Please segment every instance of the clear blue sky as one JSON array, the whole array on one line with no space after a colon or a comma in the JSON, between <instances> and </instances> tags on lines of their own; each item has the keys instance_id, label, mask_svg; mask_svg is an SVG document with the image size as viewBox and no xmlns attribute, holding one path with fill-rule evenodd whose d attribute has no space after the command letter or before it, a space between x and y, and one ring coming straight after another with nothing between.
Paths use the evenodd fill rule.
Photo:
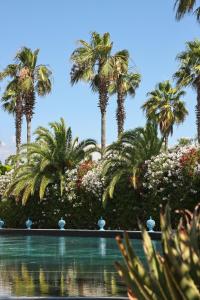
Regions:
<instances>
[{"instance_id":1,"label":"clear blue sky","mask_svg":"<svg viewBox=\"0 0 200 300\"><path fill-rule=\"evenodd\" d=\"M91 92L88 85L82 82L71 88L69 75L71 66L70 55L77 45L77 39L89 40L90 32L95 31L100 33L109 32L114 43L114 52L125 48L129 50L134 65L142 76L142 81L134 99L127 97L126 106L127 117L124 129L128 129L144 125L145 118L140 108L146 97L146 93L154 88L159 81L170 79L177 68L178 64L175 58L178 53L185 49L185 42L199 37L200 27L193 16L188 16L179 22L175 22L175 14L173 10L174 0L80 0L76 1L68 0L20 0L16 1L10 0L1 0L0 7L0 35L1 39L0 54L0 69L11 63L16 51L24 45L33 49L40 48L39 63L47 64L51 67L54 77L52 94L44 98L38 99L32 124L33 132L38 125L47 126L48 122L57 120L62 116L72 128L74 135L83 138L91 137L100 142L100 113L97 105L98 95ZM189 114L184 124L174 129L174 134L170 141L172 145L177 139L183 136L189 136L193 137L196 133L194 108L196 101L196 94L190 89L186 89L187 93L185 97ZM4 142L0 149L0 159L4 159L14 148L14 122L13 117L0 110L0 140ZM109 102L107 117L107 143L114 141L117 135L117 130L115 118L116 100L113 96ZM25 123L24 121L23 134L23 141L25 141ZM4 88L1 83L1 93Z\"/></svg>"}]
</instances>

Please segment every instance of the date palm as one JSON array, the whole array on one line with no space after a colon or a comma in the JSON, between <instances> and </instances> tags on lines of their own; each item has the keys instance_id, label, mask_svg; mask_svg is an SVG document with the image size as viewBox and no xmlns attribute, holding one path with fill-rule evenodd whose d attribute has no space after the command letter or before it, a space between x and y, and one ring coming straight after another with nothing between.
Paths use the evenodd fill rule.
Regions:
<instances>
[{"instance_id":1,"label":"date palm","mask_svg":"<svg viewBox=\"0 0 200 300\"><path fill-rule=\"evenodd\" d=\"M108 89L110 81L110 74L111 70L110 59L112 44L109 33L104 33L102 36L94 31L91 35L91 40L89 43L83 40L79 40L80 46L72 53L71 58L74 64L73 64L71 72L71 83L74 84L81 80L89 82L93 90L94 91L98 91L99 95L99 106L101 114L101 142L102 154L104 150L106 145L106 113L108 101Z\"/></svg>"},{"instance_id":2,"label":"date palm","mask_svg":"<svg viewBox=\"0 0 200 300\"><path fill-rule=\"evenodd\" d=\"M70 127L67 128L63 119L61 118L60 122L56 122L50 123L50 130L41 126L35 131L36 139L34 143L22 146L18 159L24 163L15 170L14 179L7 191L7 195L11 194L18 197L18 196L22 195L22 202L25 203L32 194L39 193L40 200L42 199L49 184L57 184L60 188L60 194L62 195L63 191L66 171L75 168L77 164L84 160L86 156L97 150L95 140L87 139L79 142L78 138L72 139L72 132ZM29 155L27 161L27 150Z\"/></svg>"},{"instance_id":3,"label":"date palm","mask_svg":"<svg viewBox=\"0 0 200 300\"><path fill-rule=\"evenodd\" d=\"M178 85L188 87L186 86L190 86L194 88L197 94L196 114L197 134L198 139L198 143L200 143L200 42L199 40L195 40L186 43L186 50L178 54L177 58L180 63L180 65L178 71L174 74L174 78L176 79Z\"/></svg>"},{"instance_id":4,"label":"date palm","mask_svg":"<svg viewBox=\"0 0 200 300\"><path fill-rule=\"evenodd\" d=\"M15 133L16 141L16 152L19 153L19 151L21 143L21 131L22 125L23 107L23 103L22 94L20 88L19 78L18 73L18 66L14 64L12 65L8 65L3 72L0 73L0 78L3 79L7 77L11 77L11 80L7 85L4 91L3 95L1 99L3 109L10 114L13 114L15 117L15 121L16 135Z\"/></svg>"},{"instance_id":5,"label":"date palm","mask_svg":"<svg viewBox=\"0 0 200 300\"><path fill-rule=\"evenodd\" d=\"M142 109L145 111L147 119L155 121L159 125L160 131L165 141L165 149L167 149L168 143L168 136L173 134L173 129L174 125L182 123L185 119L188 112L185 106L185 104L181 99L185 94L185 92L175 87L175 88L172 87L169 81L165 81L160 83L155 87L157 88L146 95L149 97L146 102L142 105Z\"/></svg>"},{"instance_id":6,"label":"date palm","mask_svg":"<svg viewBox=\"0 0 200 300\"><path fill-rule=\"evenodd\" d=\"M196 5L197 1L195 0L176 0L175 2L175 6L174 6L176 10L176 19L179 20L187 13L194 13L196 16L198 22L200 22L200 7Z\"/></svg>"},{"instance_id":7,"label":"date palm","mask_svg":"<svg viewBox=\"0 0 200 300\"><path fill-rule=\"evenodd\" d=\"M138 188L139 182L140 171L144 161L149 159L153 156L158 154L160 151L164 140L159 138L157 132L157 126L154 122L150 122L143 128L137 128L133 130L127 131L122 134L116 143L114 143L107 147L106 152L105 158L105 162L103 166L103 173L106 179L107 187L104 192L103 197L103 203L105 204L108 197L112 198L116 186L121 178L126 178L131 184L135 189Z\"/></svg>"},{"instance_id":8,"label":"date palm","mask_svg":"<svg viewBox=\"0 0 200 300\"><path fill-rule=\"evenodd\" d=\"M117 105L116 118L118 126L118 137L122 134L124 130L124 126L125 118L126 117L124 104L126 99L127 95L134 97L136 88L138 88L141 78L140 74L138 73L129 72L129 54L127 50L124 50L117 52L111 59L113 62L112 66L113 70L112 69L113 75L113 79L110 85L109 89L110 95L117 94Z\"/></svg>"},{"instance_id":9,"label":"date palm","mask_svg":"<svg viewBox=\"0 0 200 300\"><path fill-rule=\"evenodd\" d=\"M24 113L26 117L27 127L27 143L30 143L31 139L31 123L34 112L35 105L36 99L36 95L40 96L44 96L50 93L52 86L51 77L52 73L49 68L45 65L41 64L37 65L38 61L39 48L34 51L24 46L16 55L16 62L18 66L19 77L20 83L20 88L23 95L24 103Z\"/></svg>"}]
</instances>

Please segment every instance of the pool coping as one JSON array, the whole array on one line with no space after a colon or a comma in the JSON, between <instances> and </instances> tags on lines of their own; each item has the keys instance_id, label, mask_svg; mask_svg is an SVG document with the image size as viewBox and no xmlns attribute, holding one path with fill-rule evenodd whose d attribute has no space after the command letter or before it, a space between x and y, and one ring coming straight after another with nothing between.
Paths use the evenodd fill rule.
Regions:
<instances>
[{"instance_id":1,"label":"pool coping","mask_svg":"<svg viewBox=\"0 0 200 300\"><path fill-rule=\"evenodd\" d=\"M56 229L22 229L2 228L4 229L0 229L0 235L33 235L42 236L40 235L51 236L59 236L80 237L97 237L110 238L114 238L117 236L122 236L123 238L124 231L122 230L105 230L103 231L99 230L69 229L62 230ZM131 239L140 239L142 238L141 231L126 231ZM161 238L161 233L160 231L157 231L153 232L148 232L150 236L153 240L160 240Z\"/></svg>"}]
</instances>

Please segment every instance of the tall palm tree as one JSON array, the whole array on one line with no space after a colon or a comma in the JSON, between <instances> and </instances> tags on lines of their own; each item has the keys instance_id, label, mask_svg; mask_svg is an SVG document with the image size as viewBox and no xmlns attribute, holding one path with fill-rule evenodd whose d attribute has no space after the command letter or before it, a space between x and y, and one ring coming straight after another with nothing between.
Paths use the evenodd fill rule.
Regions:
<instances>
[{"instance_id":1,"label":"tall palm tree","mask_svg":"<svg viewBox=\"0 0 200 300\"><path fill-rule=\"evenodd\" d=\"M65 172L74 168L79 163L85 159L85 157L96 151L96 142L91 139L84 140L79 142L78 138L72 139L72 132L70 127L67 128L63 119L61 118L60 122L56 122L50 123L50 130L40 126L36 131L36 141L27 145L22 146L19 156L23 164L17 167L14 175L14 179L7 191L7 195L12 194L18 196L22 195L22 202L25 203L30 196L38 192L41 200L44 196L45 192L48 185L56 183L60 188L60 192L62 196L64 186L65 176ZM29 154L28 161L27 158L27 150Z\"/></svg>"},{"instance_id":2,"label":"tall palm tree","mask_svg":"<svg viewBox=\"0 0 200 300\"><path fill-rule=\"evenodd\" d=\"M45 65L41 64L37 65L38 59L39 49L34 50L33 52L30 48L24 47L16 54L16 62L18 66L19 77L20 83L20 87L23 94L24 104L24 112L26 117L27 127L27 143L30 143L31 139L31 123L34 112L35 103L36 99L36 95L40 96L44 96L50 93L52 88L52 84L51 77L52 73L49 68Z\"/></svg>"},{"instance_id":3,"label":"tall palm tree","mask_svg":"<svg viewBox=\"0 0 200 300\"><path fill-rule=\"evenodd\" d=\"M15 116L16 140L16 152L19 153L19 151L21 143L21 131L22 125L23 107L23 103L22 94L20 89L20 85L18 73L18 66L15 64L11 65L8 65L3 72L0 73L0 78L3 79L7 77L11 77L11 80L7 85L4 91L4 93L1 99L3 109L10 114L12 114Z\"/></svg>"},{"instance_id":4,"label":"tall palm tree","mask_svg":"<svg viewBox=\"0 0 200 300\"><path fill-rule=\"evenodd\" d=\"M113 77L109 89L110 95L117 94L117 105L116 118L118 126L118 137L122 134L124 130L124 126L125 118L126 117L124 104L126 99L127 95L134 97L136 88L138 87L141 80L141 77L139 73L135 73L131 72L129 74L129 54L127 50L124 50L117 52L111 59L113 63L112 66Z\"/></svg>"},{"instance_id":5,"label":"tall palm tree","mask_svg":"<svg viewBox=\"0 0 200 300\"><path fill-rule=\"evenodd\" d=\"M147 119L155 121L159 125L160 131L165 141L165 149L167 149L168 143L168 136L173 134L173 128L174 124L178 124L182 123L185 119L188 112L185 106L185 103L180 98L185 95L185 92L175 87L174 89L171 85L169 81L165 81L160 83L155 87L157 88L146 95L149 97L146 102L142 105L142 109L145 111Z\"/></svg>"},{"instance_id":6,"label":"tall palm tree","mask_svg":"<svg viewBox=\"0 0 200 300\"><path fill-rule=\"evenodd\" d=\"M196 91L197 95L196 114L197 134L198 139L198 143L200 143L200 66L200 42L199 40L195 40L186 43L186 50L178 54L177 58L180 63L180 66L178 70L174 75L174 77L177 81L177 84L181 86L189 86L193 87Z\"/></svg>"},{"instance_id":7,"label":"tall palm tree","mask_svg":"<svg viewBox=\"0 0 200 300\"><path fill-rule=\"evenodd\" d=\"M103 166L103 173L105 176L107 183L108 183L103 195L103 203L105 204L108 197L112 198L116 186L119 181L123 177L130 181L133 187L136 188L138 187L138 179L140 175L141 168L144 162L160 152L164 140L159 138L157 132L157 125L152 122L148 122L144 128L137 128L133 130L127 131L122 134L116 143L114 143L107 147L106 151L105 162Z\"/></svg>"},{"instance_id":8,"label":"tall palm tree","mask_svg":"<svg viewBox=\"0 0 200 300\"><path fill-rule=\"evenodd\" d=\"M109 33L104 33L102 36L96 32L92 32L91 37L90 43L83 40L79 40L80 46L72 53L71 58L74 64L73 64L71 72L71 83L74 84L81 80L85 81L90 83L93 90L98 91L99 95L99 106L101 113L101 142L102 154L104 150L106 145L106 112L108 101L108 89L110 81L110 74L111 70L110 59L112 44Z\"/></svg>"},{"instance_id":9,"label":"tall palm tree","mask_svg":"<svg viewBox=\"0 0 200 300\"><path fill-rule=\"evenodd\" d=\"M198 6L196 6L196 0L175 0L175 4L174 6L176 10L176 19L179 20L187 13L194 13L196 16L198 22L200 22L200 7Z\"/></svg>"}]
</instances>

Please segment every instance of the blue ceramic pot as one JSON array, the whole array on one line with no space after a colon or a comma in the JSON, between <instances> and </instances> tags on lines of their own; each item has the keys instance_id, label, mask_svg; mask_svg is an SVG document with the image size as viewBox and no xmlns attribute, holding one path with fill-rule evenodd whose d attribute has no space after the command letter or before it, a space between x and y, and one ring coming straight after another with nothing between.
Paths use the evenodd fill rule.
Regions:
<instances>
[{"instance_id":1,"label":"blue ceramic pot","mask_svg":"<svg viewBox=\"0 0 200 300\"><path fill-rule=\"evenodd\" d=\"M62 218L61 218L58 223L58 225L60 229L60 230L64 230L65 228L64 227L66 223L64 219Z\"/></svg>"},{"instance_id":2,"label":"blue ceramic pot","mask_svg":"<svg viewBox=\"0 0 200 300\"><path fill-rule=\"evenodd\" d=\"M27 229L31 229L32 223L31 219L28 218L26 222L25 221L26 227Z\"/></svg>"},{"instance_id":3,"label":"blue ceramic pot","mask_svg":"<svg viewBox=\"0 0 200 300\"><path fill-rule=\"evenodd\" d=\"M0 220L0 229L2 229L5 223L4 222L1 218Z\"/></svg>"},{"instance_id":4,"label":"blue ceramic pot","mask_svg":"<svg viewBox=\"0 0 200 300\"><path fill-rule=\"evenodd\" d=\"M151 215L149 220L147 220L146 225L148 229L149 232L153 232L154 230L153 229L155 226L155 222L152 218Z\"/></svg>"},{"instance_id":5,"label":"blue ceramic pot","mask_svg":"<svg viewBox=\"0 0 200 300\"><path fill-rule=\"evenodd\" d=\"M106 223L105 220L103 220L102 216L98 221L98 223L97 223L99 227L99 230L104 231L104 227Z\"/></svg>"}]
</instances>

